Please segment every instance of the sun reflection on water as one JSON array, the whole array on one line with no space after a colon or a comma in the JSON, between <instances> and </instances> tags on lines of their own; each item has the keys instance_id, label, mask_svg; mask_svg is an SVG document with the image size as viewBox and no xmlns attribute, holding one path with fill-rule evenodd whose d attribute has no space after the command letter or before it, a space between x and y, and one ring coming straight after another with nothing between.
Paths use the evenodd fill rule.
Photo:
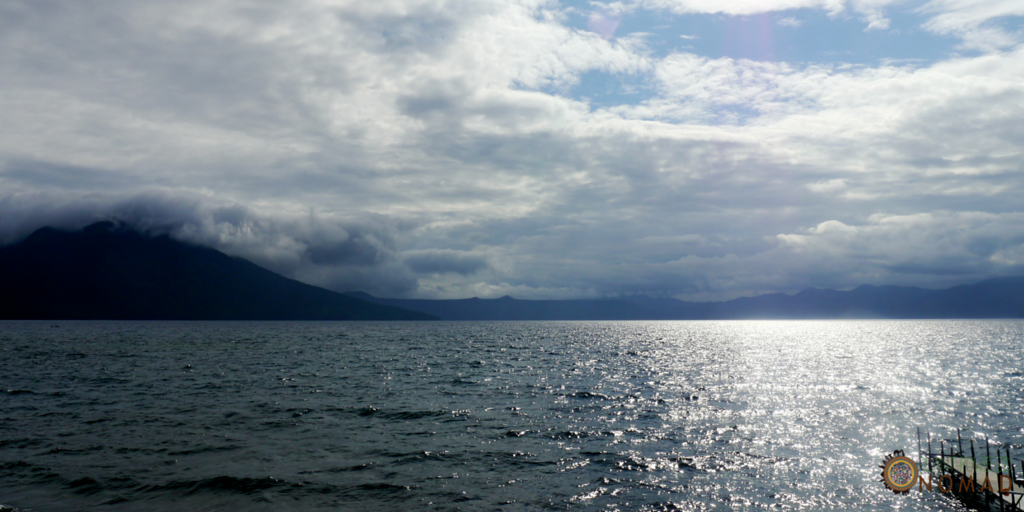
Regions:
<instances>
[{"instance_id":1,"label":"sun reflection on water","mask_svg":"<svg viewBox=\"0 0 1024 512\"><path fill-rule=\"evenodd\" d=\"M788 510L956 510L956 505L937 493L895 496L878 482L880 462L896 448L916 453L916 427L948 437L957 427L1009 443L1019 453L1024 436L1024 321L711 321L707 322L587 322L163 324L90 323L49 330L22 324L2 331L0 373L5 375L7 429L0 429L0 496L30 496L39 509L74 510L115 502L157 510L240 508L270 511L293 505L303 510L406 508L449 509L727 510L769 508Z\"/></svg>"}]
</instances>

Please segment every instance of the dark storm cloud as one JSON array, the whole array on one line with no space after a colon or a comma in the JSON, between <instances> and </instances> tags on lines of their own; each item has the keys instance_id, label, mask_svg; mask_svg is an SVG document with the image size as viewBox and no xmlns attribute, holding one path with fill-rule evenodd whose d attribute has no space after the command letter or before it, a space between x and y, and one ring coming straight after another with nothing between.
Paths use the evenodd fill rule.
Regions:
<instances>
[{"instance_id":1,"label":"dark storm cloud","mask_svg":"<svg viewBox=\"0 0 1024 512\"><path fill-rule=\"evenodd\" d=\"M426 274L435 274L454 273L464 275L472 274L489 267L488 262L484 256L449 250L432 250L428 251L410 251L406 253L404 263L416 272Z\"/></svg>"},{"instance_id":2,"label":"dark storm cloud","mask_svg":"<svg viewBox=\"0 0 1024 512\"><path fill-rule=\"evenodd\" d=\"M92 187L109 188L141 183L141 181L130 173L91 168L79 166L55 164L35 161L15 161L9 163L3 173L5 179L30 187L51 186L55 185L67 189L92 188Z\"/></svg>"},{"instance_id":3,"label":"dark storm cloud","mask_svg":"<svg viewBox=\"0 0 1024 512\"><path fill-rule=\"evenodd\" d=\"M350 265L367 266L379 264L393 258L393 250L388 247L373 234L356 233L347 233L348 237L345 241L308 246L306 254L312 264L327 265Z\"/></svg>"},{"instance_id":4,"label":"dark storm cloud","mask_svg":"<svg viewBox=\"0 0 1024 512\"><path fill-rule=\"evenodd\" d=\"M16 243L42 225L72 230L103 220L114 220L132 228L154 234L167 234L180 240L208 246L249 259L265 267L292 277L302 278L343 291L362 290L379 293L407 293L416 287L416 275L401 263L395 241L401 227L385 218L339 219L319 217L313 213L291 217L264 215L243 205L218 202L210 197L154 191L125 197L98 194L81 200L68 194L47 194L25 197L0 197L0 244Z\"/></svg>"}]
</instances>

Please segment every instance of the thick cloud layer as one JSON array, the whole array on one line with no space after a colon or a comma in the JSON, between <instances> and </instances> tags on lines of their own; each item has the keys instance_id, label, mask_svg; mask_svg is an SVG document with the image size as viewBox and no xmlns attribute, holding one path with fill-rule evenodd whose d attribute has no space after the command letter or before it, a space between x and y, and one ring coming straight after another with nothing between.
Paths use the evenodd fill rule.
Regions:
<instances>
[{"instance_id":1,"label":"thick cloud layer","mask_svg":"<svg viewBox=\"0 0 1024 512\"><path fill-rule=\"evenodd\" d=\"M365 290L382 296L568 298L643 294L708 300L815 286L845 288L867 283L945 286L1024 271L1021 155L1024 137L1024 38L1005 21L1024 14L1016 2L787 0L775 2L642 1L586 7L543 1L302 1L159 2L14 0L0 5L0 223L0 243L13 243L44 224L72 228L108 218L221 249L301 280L339 290ZM631 16L754 15L777 12L784 30L805 30L808 11L854 17L868 32L884 38L898 9L923 17L916 29L958 41L956 51L931 63L882 61L876 65L756 61L654 48L643 33L624 32ZM645 93L598 103L573 91L590 86L597 76L641 84Z\"/></svg>"}]
</instances>

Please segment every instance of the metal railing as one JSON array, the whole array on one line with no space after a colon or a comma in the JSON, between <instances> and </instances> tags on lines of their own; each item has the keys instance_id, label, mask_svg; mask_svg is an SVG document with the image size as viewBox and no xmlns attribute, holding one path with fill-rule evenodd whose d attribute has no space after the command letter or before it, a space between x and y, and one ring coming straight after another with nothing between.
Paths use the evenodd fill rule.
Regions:
<instances>
[{"instance_id":1,"label":"metal railing","mask_svg":"<svg viewBox=\"0 0 1024 512\"><path fill-rule=\"evenodd\" d=\"M938 475L939 491L953 495L968 507L991 511L1024 511L1024 480L1019 480L1008 445L995 448L995 458L989 439L985 438L984 455L980 456L980 446L976 448L974 438L967 440L966 447L959 428L956 439L938 439L939 452L933 451L933 441L930 433L927 434L927 451L922 450L920 429L918 427L918 468L923 472L926 461L929 477L927 484L922 478L919 487L926 485L931 491L932 476ZM1024 461L1021 461L1021 475L1024 475ZM948 488L941 485L946 481L950 482ZM983 477L979 481L979 471ZM995 475L995 484L991 481Z\"/></svg>"}]
</instances>

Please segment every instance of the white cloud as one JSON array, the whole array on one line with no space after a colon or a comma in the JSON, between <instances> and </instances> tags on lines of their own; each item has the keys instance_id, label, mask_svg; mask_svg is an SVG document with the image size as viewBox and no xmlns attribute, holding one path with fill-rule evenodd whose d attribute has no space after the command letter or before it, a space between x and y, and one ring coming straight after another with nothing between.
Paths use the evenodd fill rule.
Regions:
<instances>
[{"instance_id":1,"label":"white cloud","mask_svg":"<svg viewBox=\"0 0 1024 512\"><path fill-rule=\"evenodd\" d=\"M648 9L665 10L679 14L720 14L740 16L789 11L799 9L819 9L827 11L830 16L836 16L848 10L862 15L867 24L866 31L877 30L887 30L892 22L882 14L886 6L900 4L900 0L750 0L728 1L704 0L640 0L638 4ZM797 27L803 22L790 15L777 21L780 26Z\"/></svg>"},{"instance_id":2,"label":"white cloud","mask_svg":"<svg viewBox=\"0 0 1024 512\"><path fill-rule=\"evenodd\" d=\"M1010 268L1024 268L1024 244L1003 248L996 252L989 258L993 263Z\"/></svg>"},{"instance_id":3,"label":"white cloud","mask_svg":"<svg viewBox=\"0 0 1024 512\"><path fill-rule=\"evenodd\" d=\"M1014 0L932 0L918 9L920 12L934 16L923 25L926 29L939 34L954 35L963 39L963 48L988 52L993 52L1016 47L1024 43L1024 36L1021 32L1011 33L998 26L991 24L992 20L1002 17L1015 17L1024 16L1024 5Z\"/></svg>"},{"instance_id":4,"label":"white cloud","mask_svg":"<svg viewBox=\"0 0 1024 512\"><path fill-rule=\"evenodd\" d=\"M935 15L928 23L928 27L942 32L955 30L967 27L975 26L994 18L1006 16L1024 16L1024 5L1015 0L931 0L920 8L921 12Z\"/></svg>"},{"instance_id":5,"label":"white cloud","mask_svg":"<svg viewBox=\"0 0 1024 512\"><path fill-rule=\"evenodd\" d=\"M663 9L678 13L719 13L731 15L745 15L805 8L818 8L827 10L831 12L841 12L845 7L845 2L841 0L744 0L728 1L706 0L642 0L641 5L646 8L653 9Z\"/></svg>"},{"instance_id":6,"label":"white cloud","mask_svg":"<svg viewBox=\"0 0 1024 512\"><path fill-rule=\"evenodd\" d=\"M611 14L598 11L594 11L589 15L588 22L588 29L593 32L599 35L604 39L608 40L613 38L618 27L620 21L619 17Z\"/></svg>"},{"instance_id":7,"label":"white cloud","mask_svg":"<svg viewBox=\"0 0 1024 512\"><path fill-rule=\"evenodd\" d=\"M805 186L810 190L817 193L832 193L840 191L847 187L846 180L844 179L833 179L831 180L808 184Z\"/></svg>"},{"instance_id":8,"label":"white cloud","mask_svg":"<svg viewBox=\"0 0 1024 512\"><path fill-rule=\"evenodd\" d=\"M807 230L804 234L778 234L782 250L802 260L832 259L833 272L843 268L864 274L874 274L876 279L915 281L917 276L943 274L979 279L986 275L1024 271L1023 262L1006 256L1018 254L1024 246L1024 213L1002 214L940 211L907 215L874 214L862 225L848 225L838 221L827 221Z\"/></svg>"},{"instance_id":9,"label":"white cloud","mask_svg":"<svg viewBox=\"0 0 1024 512\"><path fill-rule=\"evenodd\" d=\"M989 21L999 17L1024 16L1024 5L1018 0L930 0L917 11L933 16L923 25L926 29L941 34L951 34L963 38L965 48L987 51L994 51L1012 47L1021 43L1024 36L1020 32L1012 34L998 27L984 25ZM847 11L858 13L867 24L864 31L881 31L890 29L892 21L884 14L887 8L899 7L903 2L896 0L745 0L732 1L699 0L638 0L638 5L647 9L668 11L679 14L721 14L739 16L788 11L798 9L819 9L827 11L831 17ZM802 22L791 16L779 20L778 25L796 27Z\"/></svg>"},{"instance_id":10,"label":"white cloud","mask_svg":"<svg viewBox=\"0 0 1024 512\"><path fill-rule=\"evenodd\" d=\"M72 228L110 215L164 228L185 239L205 243L316 284L396 296L452 297L467 296L574 297L642 293L705 298L862 283L949 284L1020 270L1020 196L1024 186L1024 52L1004 43L999 52L927 64L859 66L789 64L651 52L640 37L609 39L567 26L558 5L546 2L339 2L241 4L226 2L55 4L45 13L36 2L9 2L0 21L0 221L0 243L8 243L46 223ZM739 14L802 7L882 16L893 2L666 2L642 4L676 11ZM573 86L593 72L637 77L652 95L640 104L598 108L566 96ZM931 3L929 30L978 35L998 5L977 14L967 3ZM959 9L980 21L973 25L942 17Z\"/></svg>"},{"instance_id":11,"label":"white cloud","mask_svg":"<svg viewBox=\"0 0 1024 512\"><path fill-rule=\"evenodd\" d=\"M875 30L888 30L892 21L885 17L880 13L872 12L867 15L867 20L868 24L864 32Z\"/></svg>"}]
</instances>

